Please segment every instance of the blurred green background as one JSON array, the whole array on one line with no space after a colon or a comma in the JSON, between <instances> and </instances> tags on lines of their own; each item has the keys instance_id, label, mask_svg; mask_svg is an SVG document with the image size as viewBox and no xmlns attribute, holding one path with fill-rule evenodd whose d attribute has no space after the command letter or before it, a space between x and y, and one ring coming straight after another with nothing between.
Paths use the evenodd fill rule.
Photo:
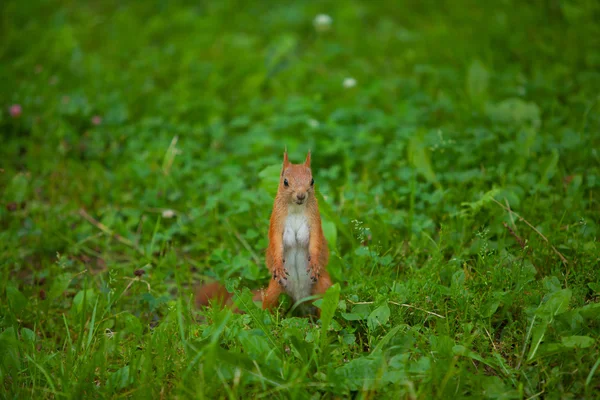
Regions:
<instances>
[{"instance_id":1,"label":"blurred green background","mask_svg":"<svg viewBox=\"0 0 600 400\"><path fill-rule=\"evenodd\" d=\"M5 0L0 6L0 377L4 397L192 397L227 398L272 396L284 398L386 397L591 398L600 390L598 232L600 201L600 2L594 0L412 1L111 1ZM272 317L246 303L247 315L194 310L192 298L195 284L216 278L240 289L264 287L269 279L263 255L280 160L286 145L294 162L300 162L310 148L323 220L332 255L329 270L340 288L321 303L326 318L318 323L281 314Z\"/></svg>"}]
</instances>

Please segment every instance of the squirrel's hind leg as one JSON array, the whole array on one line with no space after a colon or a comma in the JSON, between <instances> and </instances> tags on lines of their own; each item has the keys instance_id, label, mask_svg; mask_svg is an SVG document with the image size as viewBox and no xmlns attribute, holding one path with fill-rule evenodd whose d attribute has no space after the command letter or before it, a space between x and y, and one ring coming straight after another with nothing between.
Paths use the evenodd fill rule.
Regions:
<instances>
[{"instance_id":1,"label":"squirrel's hind leg","mask_svg":"<svg viewBox=\"0 0 600 400\"><path fill-rule=\"evenodd\" d=\"M314 285L312 289L312 294L315 295L319 295L324 294L329 287L332 286L332 282L329 273L326 271L322 270L320 277Z\"/></svg>"},{"instance_id":2,"label":"squirrel's hind leg","mask_svg":"<svg viewBox=\"0 0 600 400\"><path fill-rule=\"evenodd\" d=\"M277 306L279 298L282 293L283 289L281 285L277 281L272 279L269 284L263 295L263 299L262 308L270 310Z\"/></svg>"}]
</instances>

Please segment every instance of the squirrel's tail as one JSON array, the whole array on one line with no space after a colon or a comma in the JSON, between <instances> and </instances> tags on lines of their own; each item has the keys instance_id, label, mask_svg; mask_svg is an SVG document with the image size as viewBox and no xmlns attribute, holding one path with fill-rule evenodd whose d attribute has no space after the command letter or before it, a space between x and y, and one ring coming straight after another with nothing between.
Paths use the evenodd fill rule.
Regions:
<instances>
[{"instance_id":1,"label":"squirrel's tail","mask_svg":"<svg viewBox=\"0 0 600 400\"><path fill-rule=\"evenodd\" d=\"M233 308L235 312L239 312L239 311L232 302L233 294L228 292L224 286L218 282L212 282L214 283L204 284L196 289L195 300L196 308L208 307L211 303L220 307L228 306ZM253 301L262 301L262 294L260 290L255 290L253 293Z\"/></svg>"}]
</instances>

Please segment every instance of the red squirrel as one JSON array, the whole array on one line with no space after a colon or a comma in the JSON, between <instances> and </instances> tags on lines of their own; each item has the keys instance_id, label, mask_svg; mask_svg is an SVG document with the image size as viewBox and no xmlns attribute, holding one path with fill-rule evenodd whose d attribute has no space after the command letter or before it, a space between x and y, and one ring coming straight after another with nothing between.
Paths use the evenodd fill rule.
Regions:
<instances>
[{"instance_id":1,"label":"red squirrel","mask_svg":"<svg viewBox=\"0 0 600 400\"><path fill-rule=\"evenodd\" d=\"M303 164L293 164L289 162L287 151L285 151L278 189L271 216L268 236L269 244L266 253L266 265L271 274L271 280L265 292L254 291L254 299L259 300L262 293L262 308L272 310L277 306L280 295L286 293L291 297L294 303L305 297L323 294L332 284L327 268L329 256L328 245L323 233L317 199L314 190L314 181L310 167L311 155L310 150ZM210 298L226 304L232 297L221 284L213 283L204 286L197 292L196 301L197 306L207 305Z\"/></svg>"}]
</instances>

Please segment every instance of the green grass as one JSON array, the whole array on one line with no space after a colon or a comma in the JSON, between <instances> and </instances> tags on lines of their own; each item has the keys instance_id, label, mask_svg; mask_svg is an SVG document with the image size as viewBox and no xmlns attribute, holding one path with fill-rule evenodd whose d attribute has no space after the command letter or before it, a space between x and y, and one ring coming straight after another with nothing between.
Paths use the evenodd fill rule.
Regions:
<instances>
[{"instance_id":1,"label":"green grass","mask_svg":"<svg viewBox=\"0 0 600 400\"><path fill-rule=\"evenodd\" d=\"M439 398L600 398L600 242L600 3L591 0L473 1L207 1L6 1L0 5L0 388L1 398ZM266 286L270 277L264 265L269 213L284 145L296 163L312 148L314 173L331 254L329 269L337 285L322 299L322 321L265 313L252 303L247 290ZM226 310L197 311L193 305L193 286L216 278L237 289L242 315ZM321 12L334 20L328 32L317 32L312 21ZM355 87L344 87L346 77L356 79Z\"/></svg>"}]
</instances>

